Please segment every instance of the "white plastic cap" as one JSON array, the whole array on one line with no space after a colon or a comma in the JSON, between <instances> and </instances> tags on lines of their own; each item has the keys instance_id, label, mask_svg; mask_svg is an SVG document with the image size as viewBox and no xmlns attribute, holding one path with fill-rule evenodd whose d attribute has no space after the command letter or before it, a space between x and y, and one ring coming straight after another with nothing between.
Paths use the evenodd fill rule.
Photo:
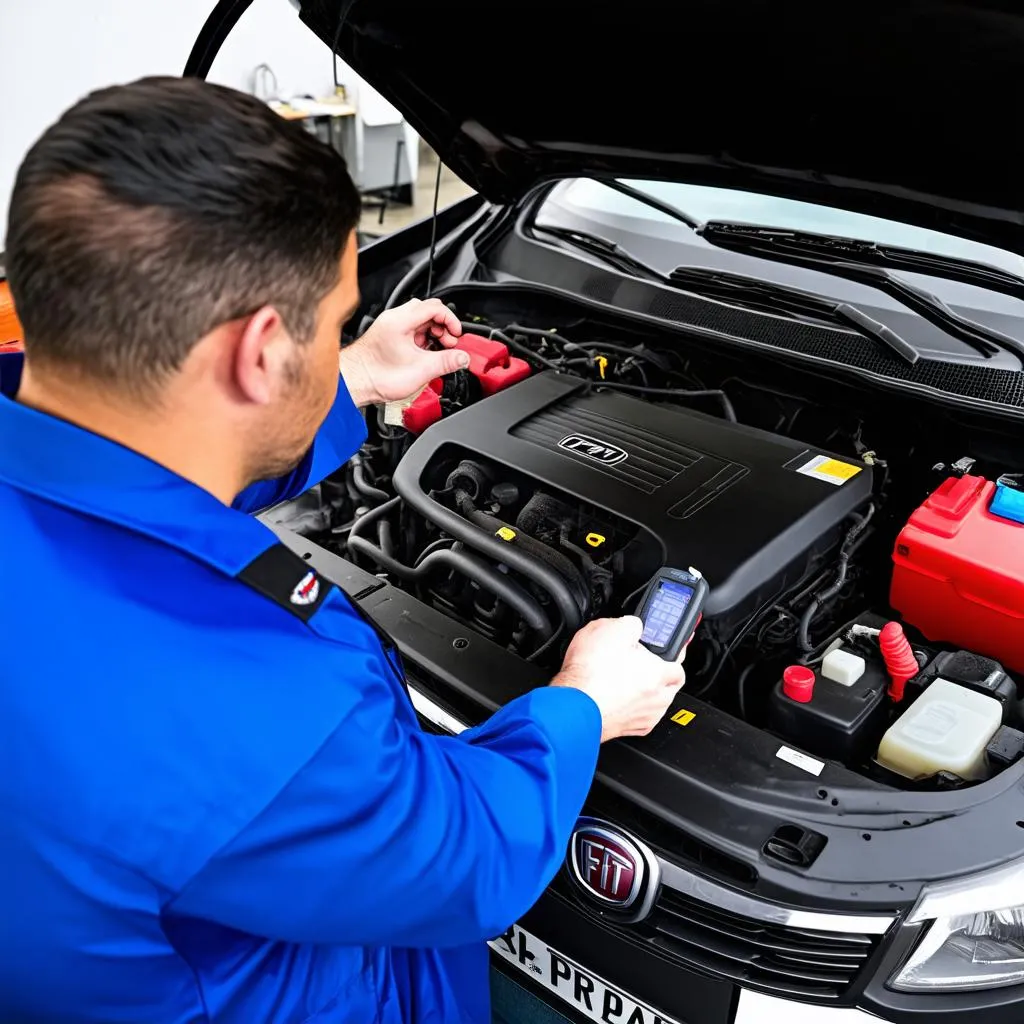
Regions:
<instances>
[{"instance_id":1,"label":"white plastic cap","mask_svg":"<svg viewBox=\"0 0 1024 1024\"><path fill-rule=\"evenodd\" d=\"M863 675L866 669L866 664L864 658L839 648L828 653L823 660L821 668L822 676L844 686L850 686L857 682Z\"/></svg>"}]
</instances>

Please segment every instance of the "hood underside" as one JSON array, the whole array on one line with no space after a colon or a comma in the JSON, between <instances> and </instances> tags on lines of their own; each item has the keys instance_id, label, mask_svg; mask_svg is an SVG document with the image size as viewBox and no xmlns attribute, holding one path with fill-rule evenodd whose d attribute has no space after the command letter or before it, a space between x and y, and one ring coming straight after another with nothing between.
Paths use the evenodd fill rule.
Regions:
<instances>
[{"instance_id":1,"label":"hood underside","mask_svg":"<svg viewBox=\"0 0 1024 1024\"><path fill-rule=\"evenodd\" d=\"M494 202L510 202L545 179L575 176L657 178L731 187L817 202L928 227L1024 253L1024 180L1018 113L1024 87L1024 8L977 2L804 3L751 0L586 4L531 0L507 5L448 0L417 4L402 0L294 0L304 22L348 63L396 106L460 177Z\"/></svg>"}]
</instances>

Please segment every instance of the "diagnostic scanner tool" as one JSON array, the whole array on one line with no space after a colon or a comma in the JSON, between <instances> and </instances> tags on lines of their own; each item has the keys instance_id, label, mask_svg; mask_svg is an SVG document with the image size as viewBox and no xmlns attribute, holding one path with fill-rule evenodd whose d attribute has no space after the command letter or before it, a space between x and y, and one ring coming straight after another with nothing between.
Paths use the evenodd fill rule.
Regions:
<instances>
[{"instance_id":1,"label":"diagnostic scanner tool","mask_svg":"<svg viewBox=\"0 0 1024 1024\"><path fill-rule=\"evenodd\" d=\"M709 592L709 586L698 570L691 568L683 570L666 567L659 571L648 585L639 605L637 615L642 619L644 627L640 642L655 654L666 660L675 661L679 659L684 648L692 637L700 621L703 607Z\"/></svg>"}]
</instances>

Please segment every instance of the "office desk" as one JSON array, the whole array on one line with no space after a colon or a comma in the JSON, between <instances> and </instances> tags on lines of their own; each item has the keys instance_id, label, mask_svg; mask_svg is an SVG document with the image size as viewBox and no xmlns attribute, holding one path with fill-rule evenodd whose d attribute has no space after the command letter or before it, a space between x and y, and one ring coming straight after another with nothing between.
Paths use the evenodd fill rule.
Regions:
<instances>
[{"instance_id":1,"label":"office desk","mask_svg":"<svg viewBox=\"0 0 1024 1024\"><path fill-rule=\"evenodd\" d=\"M277 114L288 121L308 121L314 134L318 134L317 127L326 123L328 127L328 143L346 158L352 167L356 162L356 143L352 132L346 132L345 127L352 122L346 119L354 119L357 111L355 106L345 103L307 100L290 104L273 102L269 104Z\"/></svg>"}]
</instances>

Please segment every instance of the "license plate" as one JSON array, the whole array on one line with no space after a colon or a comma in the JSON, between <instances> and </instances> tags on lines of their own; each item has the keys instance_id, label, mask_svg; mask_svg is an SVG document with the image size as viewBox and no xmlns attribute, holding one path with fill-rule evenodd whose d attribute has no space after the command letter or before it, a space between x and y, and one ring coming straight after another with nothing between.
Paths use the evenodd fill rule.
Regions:
<instances>
[{"instance_id":1,"label":"license plate","mask_svg":"<svg viewBox=\"0 0 1024 1024\"><path fill-rule=\"evenodd\" d=\"M501 937L489 943L491 949L506 962L517 968L538 984L588 1018L600 1024L679 1024L675 1018L671 1018L630 996L545 943L516 924Z\"/></svg>"}]
</instances>

